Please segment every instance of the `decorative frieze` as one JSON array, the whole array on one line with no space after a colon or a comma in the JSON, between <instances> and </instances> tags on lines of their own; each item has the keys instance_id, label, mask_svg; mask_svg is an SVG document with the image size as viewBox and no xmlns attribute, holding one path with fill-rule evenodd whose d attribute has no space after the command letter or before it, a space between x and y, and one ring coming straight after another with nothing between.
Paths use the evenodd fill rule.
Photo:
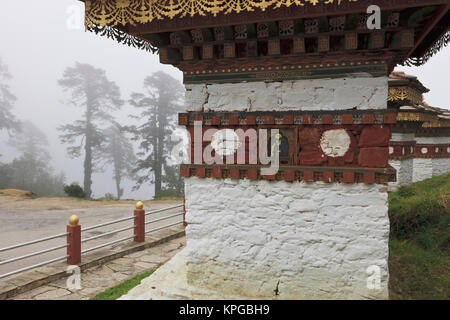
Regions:
<instances>
[{"instance_id":1,"label":"decorative frieze","mask_svg":"<svg viewBox=\"0 0 450 320\"><path fill-rule=\"evenodd\" d=\"M274 81L287 80L292 80L330 78L339 78L346 77L352 73L365 73L374 77L379 77L386 76L387 68L384 60L365 61L359 60L342 62L332 61L321 63L311 63L302 61L294 64L294 61L290 62L289 58L274 61L268 61L263 64L238 65L239 61L230 61L227 65L219 66L215 68L208 68L200 64L193 69L184 72L184 84L207 83L228 83L232 82L274 80ZM236 47L234 43L224 43L224 56L227 58L236 58ZM270 54L275 56L280 54L280 44L278 40L270 42ZM304 50L303 39L296 39L293 44L299 51Z\"/></svg>"},{"instance_id":2,"label":"decorative frieze","mask_svg":"<svg viewBox=\"0 0 450 320\"><path fill-rule=\"evenodd\" d=\"M258 125L271 125L275 123L275 119L278 119L276 124L285 125L290 125L294 124L309 125L334 124L338 121L344 125L379 124L395 124L397 120L397 113L393 110L388 110L360 111L356 110L342 111L325 111L309 112L305 111L277 112L199 112L181 113L178 114L178 124L182 126L193 125L195 121L201 121L201 125L208 126L218 126L226 122L229 126L255 125L258 118ZM339 121L334 120L339 118ZM374 138L379 140L379 137Z\"/></svg>"},{"instance_id":3,"label":"decorative frieze","mask_svg":"<svg viewBox=\"0 0 450 320\"><path fill-rule=\"evenodd\" d=\"M416 144L415 149L415 158L449 158L450 156L450 144Z\"/></svg>"},{"instance_id":4,"label":"decorative frieze","mask_svg":"<svg viewBox=\"0 0 450 320\"><path fill-rule=\"evenodd\" d=\"M293 182L298 181L336 183L334 182L345 183L385 184L396 180L396 174L394 168L378 169L346 168L303 167L281 167L278 173L274 175L261 175L261 167L255 166L221 165L210 166L206 165L182 164L180 168L180 176L185 177L212 178L217 179L242 179L257 180L280 181Z\"/></svg>"},{"instance_id":5,"label":"decorative frieze","mask_svg":"<svg viewBox=\"0 0 450 320\"><path fill-rule=\"evenodd\" d=\"M395 160L399 161L414 158L415 154L415 149L416 143L413 139L412 141L390 141L389 152L389 159L391 160Z\"/></svg>"},{"instance_id":6,"label":"decorative frieze","mask_svg":"<svg viewBox=\"0 0 450 320\"><path fill-rule=\"evenodd\" d=\"M419 104L423 102L423 98L422 93L410 87L405 86L399 87L395 86L389 88L388 99L388 101L398 102L400 101L404 102L409 101L415 104Z\"/></svg>"},{"instance_id":7,"label":"decorative frieze","mask_svg":"<svg viewBox=\"0 0 450 320\"><path fill-rule=\"evenodd\" d=\"M389 160L404 160L414 158L450 158L450 144L417 144L416 141L400 141L402 142L391 141L389 148Z\"/></svg>"},{"instance_id":8,"label":"decorative frieze","mask_svg":"<svg viewBox=\"0 0 450 320\"><path fill-rule=\"evenodd\" d=\"M290 173L281 173L288 168L304 168L305 176L300 178L306 181L316 181L324 178L319 174L307 169L310 166L336 170L347 169L355 173L356 177L349 173L342 175L342 179L326 174L327 180L351 183L358 182L357 170L371 168L388 169L389 152L390 126L395 122L396 114L390 110L379 110L367 112L350 111L338 112L258 112L183 113L179 115L179 124L186 126L191 138L188 148L188 156L191 164L206 165L206 171L190 172L183 169L182 174L189 176L206 177L221 177L217 170L208 175L208 168L213 168L220 164L249 166L253 165L260 169L273 160L267 160L272 154L273 147L278 144L278 156L276 164L281 169L275 174L264 174L263 179L275 180L280 179L288 181L296 178ZM230 177L247 177L235 170L230 173ZM223 140L222 142L214 140L216 135ZM270 142L271 136L273 140L276 133L277 140ZM226 152L222 152L221 147L226 147ZM256 176L252 171L251 176Z\"/></svg>"}]
</instances>

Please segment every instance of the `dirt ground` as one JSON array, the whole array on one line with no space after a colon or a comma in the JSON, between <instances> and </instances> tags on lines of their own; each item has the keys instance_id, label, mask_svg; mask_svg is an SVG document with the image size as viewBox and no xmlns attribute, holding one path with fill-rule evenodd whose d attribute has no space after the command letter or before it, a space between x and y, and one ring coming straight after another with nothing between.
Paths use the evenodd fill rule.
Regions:
<instances>
[{"instance_id":1,"label":"dirt ground","mask_svg":"<svg viewBox=\"0 0 450 320\"><path fill-rule=\"evenodd\" d=\"M33 198L31 192L23 190L11 189L0 190L0 209L11 210L62 210L81 209L92 208L123 207L130 208L136 204L137 200L88 200L65 197L47 197ZM152 208L156 203L158 207L164 207L164 203L168 206L179 204L180 200L149 200L144 202L144 207Z\"/></svg>"}]
</instances>

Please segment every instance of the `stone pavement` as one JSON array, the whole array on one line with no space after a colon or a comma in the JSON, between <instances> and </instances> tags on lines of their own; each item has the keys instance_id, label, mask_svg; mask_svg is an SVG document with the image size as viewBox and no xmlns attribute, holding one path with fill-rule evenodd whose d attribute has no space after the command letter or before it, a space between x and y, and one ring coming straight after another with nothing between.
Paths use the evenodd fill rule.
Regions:
<instances>
[{"instance_id":1,"label":"stone pavement","mask_svg":"<svg viewBox=\"0 0 450 320\"><path fill-rule=\"evenodd\" d=\"M69 274L65 277L32 290L18 295L12 298L14 300L86 300L107 289L135 276L157 268L169 260L185 246L185 237L180 237L147 249L129 254L122 257L88 269L81 273L81 290L69 290L66 284Z\"/></svg>"}]
</instances>

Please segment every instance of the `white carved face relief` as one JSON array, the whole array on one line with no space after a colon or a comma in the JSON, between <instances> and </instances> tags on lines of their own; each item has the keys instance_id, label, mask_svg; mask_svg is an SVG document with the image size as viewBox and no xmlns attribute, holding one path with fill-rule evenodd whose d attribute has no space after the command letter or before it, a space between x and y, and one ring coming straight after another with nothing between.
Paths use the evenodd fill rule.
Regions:
<instances>
[{"instance_id":1,"label":"white carved face relief","mask_svg":"<svg viewBox=\"0 0 450 320\"><path fill-rule=\"evenodd\" d=\"M240 147L241 143L237 134L233 130L229 129L220 130L213 135L211 141L211 145L217 154L221 156L226 156L233 155L239 147Z\"/></svg>"},{"instance_id":2,"label":"white carved face relief","mask_svg":"<svg viewBox=\"0 0 450 320\"><path fill-rule=\"evenodd\" d=\"M343 157L348 150L350 146L351 142L350 136L348 134L345 129L337 129L325 131L322 135L320 145L322 150L327 156L334 157Z\"/></svg>"}]
</instances>

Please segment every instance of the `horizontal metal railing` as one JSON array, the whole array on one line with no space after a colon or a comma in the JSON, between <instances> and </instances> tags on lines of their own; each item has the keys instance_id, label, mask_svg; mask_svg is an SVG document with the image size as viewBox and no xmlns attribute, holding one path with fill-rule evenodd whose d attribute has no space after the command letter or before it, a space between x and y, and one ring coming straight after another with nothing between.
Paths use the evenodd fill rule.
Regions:
<instances>
[{"instance_id":1,"label":"horizontal metal railing","mask_svg":"<svg viewBox=\"0 0 450 320\"><path fill-rule=\"evenodd\" d=\"M29 266L19 269L0 275L0 279L3 278L19 273L35 268L39 267L55 262L65 259L69 257L70 256L67 255L63 256L56 258L43 262Z\"/></svg>"},{"instance_id":2,"label":"horizontal metal railing","mask_svg":"<svg viewBox=\"0 0 450 320\"><path fill-rule=\"evenodd\" d=\"M164 229L165 228L166 228L180 224L184 223L184 221L182 221L174 223L164 226L153 229L151 229L145 232L146 234L152 232L153 232Z\"/></svg>"},{"instance_id":3,"label":"horizontal metal railing","mask_svg":"<svg viewBox=\"0 0 450 320\"><path fill-rule=\"evenodd\" d=\"M133 229L137 226L132 226L130 227L126 227L119 229L118 229L108 232L95 236L89 237L91 238L82 239L81 242L82 243L93 240L103 237L115 234L121 232L126 231L128 230Z\"/></svg>"},{"instance_id":4,"label":"horizontal metal railing","mask_svg":"<svg viewBox=\"0 0 450 320\"><path fill-rule=\"evenodd\" d=\"M120 239L116 240L100 245L87 249L81 251L81 253L85 253L98 249L114 244L127 240L134 238L136 236L132 235L134 236L130 236Z\"/></svg>"},{"instance_id":5,"label":"horizontal metal railing","mask_svg":"<svg viewBox=\"0 0 450 320\"><path fill-rule=\"evenodd\" d=\"M67 233L63 233L42 238L6 247L0 249L0 252L3 252L35 244L67 236L70 233L66 232ZM6 265L6 264L18 261L35 256L50 252L67 247L68 243L60 246L42 250L28 254L12 258L2 261L0 261L0 265ZM25 267L0 275L0 279L12 275L32 269L38 267L52 263L67 258L67 256L57 258L48 260L40 263Z\"/></svg>"},{"instance_id":6,"label":"horizontal metal railing","mask_svg":"<svg viewBox=\"0 0 450 320\"><path fill-rule=\"evenodd\" d=\"M28 254L14 258L8 259L9 260L0 261L0 265L2 265L13 262L25 259L31 257L46 253L60 249L65 248L69 246L69 244L65 244L59 246L47 249Z\"/></svg>"},{"instance_id":7,"label":"horizontal metal railing","mask_svg":"<svg viewBox=\"0 0 450 320\"><path fill-rule=\"evenodd\" d=\"M78 254L79 258L83 254L134 238L136 241L136 231L137 225L128 226L83 239L81 238L82 232L88 231L131 220L135 220L137 216L126 217L95 225L84 228L78 226L78 216L71 216L75 218L75 225L69 225L72 227L78 227L78 235L78 240L74 242L75 247L79 248ZM67 237L67 243L65 244L49 248L8 259L0 262L0 266L61 249L67 248L67 254L59 257L25 267L0 275L0 279L38 267L42 266L65 259L69 261L72 256L69 252L71 248L71 237L75 231L68 226L68 231L72 231L42 238L3 248L0 249L0 253L38 243L63 237ZM142 209L143 219L144 223L140 222L142 230L142 235L160 230L183 223L184 220L145 231L145 225L155 223L174 218L183 214L185 212L179 212L153 220L145 222L145 216L152 215L179 208L184 207L184 205L178 205L156 210L146 213ZM128 236L89 248L81 250L81 244L104 237L134 229L134 235Z\"/></svg>"},{"instance_id":8,"label":"horizontal metal railing","mask_svg":"<svg viewBox=\"0 0 450 320\"><path fill-rule=\"evenodd\" d=\"M3 248L0 249L0 252L2 252L22 247L29 245L54 239L67 236L69 233L67 232L65 233L64 233L39 239L30 241L23 243L7 247Z\"/></svg>"},{"instance_id":9,"label":"horizontal metal railing","mask_svg":"<svg viewBox=\"0 0 450 320\"><path fill-rule=\"evenodd\" d=\"M181 214L183 214L183 212L178 212L180 213L177 213L173 215L165 217L160 218L155 220L149 221L145 223L146 225L149 224L158 222L166 220L180 215Z\"/></svg>"},{"instance_id":10,"label":"horizontal metal railing","mask_svg":"<svg viewBox=\"0 0 450 320\"><path fill-rule=\"evenodd\" d=\"M150 215L162 212L169 210L183 207L185 205L181 204L183 205L179 205L166 208L156 210L152 211L149 212L144 215L147 215L145 216Z\"/></svg>"},{"instance_id":11,"label":"horizontal metal railing","mask_svg":"<svg viewBox=\"0 0 450 320\"><path fill-rule=\"evenodd\" d=\"M104 223L92 226L86 228L82 228L81 230L82 232L91 230L106 226L122 222L129 220L135 219L134 218L134 216L130 216L132 217L121 218L121 219L114 220Z\"/></svg>"}]
</instances>

